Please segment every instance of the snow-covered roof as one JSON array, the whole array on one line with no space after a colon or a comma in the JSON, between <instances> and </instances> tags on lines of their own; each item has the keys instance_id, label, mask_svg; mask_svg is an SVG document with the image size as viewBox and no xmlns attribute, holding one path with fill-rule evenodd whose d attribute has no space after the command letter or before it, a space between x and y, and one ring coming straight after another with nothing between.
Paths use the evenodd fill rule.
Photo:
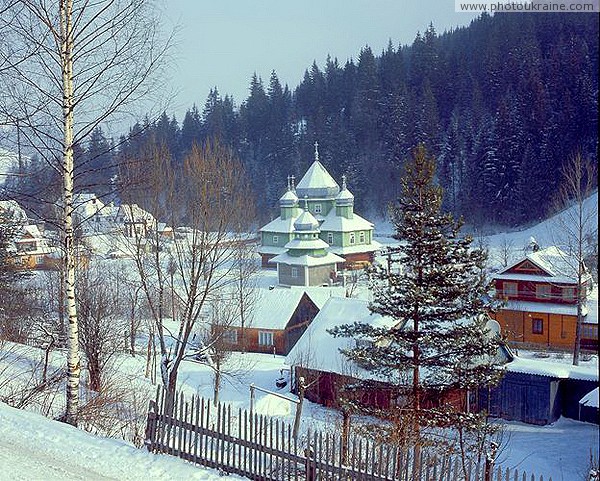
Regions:
<instances>
[{"instance_id":1,"label":"snow-covered roof","mask_svg":"<svg viewBox=\"0 0 600 481\"><path fill-rule=\"evenodd\" d=\"M369 324L377 326L391 326L396 323L390 318L384 317L378 314L372 314L368 307L368 302L363 300L341 297L330 297L308 328L288 354L285 361L289 365L300 365L310 369L336 373L360 378L371 377L368 372L358 367L351 362L341 353L339 349L349 349L356 346L354 338L334 337L327 331L335 327L356 322Z\"/></svg>"},{"instance_id":2,"label":"snow-covered roof","mask_svg":"<svg viewBox=\"0 0 600 481\"><path fill-rule=\"evenodd\" d=\"M357 244L350 246L345 247L335 246L330 246L329 250L334 253L340 255L346 255L359 253L370 252L375 252L381 248L381 244L378 242L373 240L370 244Z\"/></svg>"},{"instance_id":3,"label":"snow-covered roof","mask_svg":"<svg viewBox=\"0 0 600 481\"><path fill-rule=\"evenodd\" d=\"M578 403L584 406L599 408L600 387L596 387L596 388L584 396Z\"/></svg>"},{"instance_id":4,"label":"snow-covered roof","mask_svg":"<svg viewBox=\"0 0 600 481\"><path fill-rule=\"evenodd\" d=\"M598 377L597 366L574 366L566 363L562 363L533 359L526 359L521 357L515 356L513 360L505 365L506 370L512 372L550 377L561 379L571 379L597 381Z\"/></svg>"},{"instance_id":5,"label":"snow-covered roof","mask_svg":"<svg viewBox=\"0 0 600 481\"><path fill-rule=\"evenodd\" d=\"M276 255L286 252L286 249L282 247L270 246L260 246L257 251L259 254L263 254Z\"/></svg>"},{"instance_id":6,"label":"snow-covered roof","mask_svg":"<svg viewBox=\"0 0 600 481\"><path fill-rule=\"evenodd\" d=\"M532 312L576 316L577 314L577 306L573 304L563 304L514 300L510 300L500 307L504 310L509 310L521 312ZM588 314L588 310L584 305L582 311L584 316Z\"/></svg>"},{"instance_id":7,"label":"snow-covered roof","mask_svg":"<svg viewBox=\"0 0 600 481\"><path fill-rule=\"evenodd\" d=\"M74 209L77 214L82 217L88 218L93 216L97 214L103 210L105 206L101 200L97 198L95 194L91 193L79 193L74 196L73 201Z\"/></svg>"},{"instance_id":8,"label":"snow-covered roof","mask_svg":"<svg viewBox=\"0 0 600 481\"><path fill-rule=\"evenodd\" d=\"M129 222L135 222L148 221L153 222L155 221L154 217L150 213L146 211L136 204L126 205L128 204L123 204L119 207L118 212L124 216L125 220Z\"/></svg>"},{"instance_id":9,"label":"snow-covered roof","mask_svg":"<svg viewBox=\"0 0 600 481\"><path fill-rule=\"evenodd\" d=\"M272 263L292 265L299 265L311 267L315 266L328 265L345 262L344 259L330 252L323 256L312 256L308 255L296 256L291 256L286 252L271 258L268 262Z\"/></svg>"},{"instance_id":10,"label":"snow-covered roof","mask_svg":"<svg viewBox=\"0 0 600 481\"><path fill-rule=\"evenodd\" d=\"M27 222L28 218L25 212L22 208L16 201L12 200L4 200L0 202L0 213L7 217L11 220L17 222Z\"/></svg>"},{"instance_id":11,"label":"snow-covered roof","mask_svg":"<svg viewBox=\"0 0 600 481\"><path fill-rule=\"evenodd\" d=\"M350 219L340 216L336 216L335 209L332 209L325 218L320 227L321 231L325 231L346 232L362 230L372 230L374 227L372 223L366 220L357 214L353 214L352 218Z\"/></svg>"},{"instance_id":12,"label":"snow-covered roof","mask_svg":"<svg viewBox=\"0 0 600 481\"><path fill-rule=\"evenodd\" d=\"M284 220L279 217L276 218L264 226L258 231L263 232L288 233L294 232L294 223L297 217L288 218Z\"/></svg>"},{"instance_id":13,"label":"snow-covered roof","mask_svg":"<svg viewBox=\"0 0 600 481\"><path fill-rule=\"evenodd\" d=\"M298 231L309 232L319 232L319 222L308 210L304 210L297 218L294 222L294 229Z\"/></svg>"},{"instance_id":14,"label":"snow-covered roof","mask_svg":"<svg viewBox=\"0 0 600 481\"><path fill-rule=\"evenodd\" d=\"M298 201L298 197L294 191L290 189L288 189L281 197L279 200L281 206L293 206L297 205Z\"/></svg>"},{"instance_id":15,"label":"snow-covered roof","mask_svg":"<svg viewBox=\"0 0 600 481\"><path fill-rule=\"evenodd\" d=\"M577 281L577 269L578 263L576 257L564 251L556 246L550 246L538 251L528 253L525 258L522 258L507 267L494 276L495 279L506 280L519 279L544 282L549 281L561 283L573 283ZM509 271L522 262L528 260L542 270L548 274L548 278L542 275L533 275L525 273L510 273ZM584 280L590 279L590 275L586 273Z\"/></svg>"},{"instance_id":16,"label":"snow-covered roof","mask_svg":"<svg viewBox=\"0 0 600 481\"><path fill-rule=\"evenodd\" d=\"M319 160L315 160L297 185L296 188L297 195L301 198L307 196L310 198L329 197L333 197L337 195L340 189L337 183L320 162Z\"/></svg>"},{"instance_id":17,"label":"snow-covered roof","mask_svg":"<svg viewBox=\"0 0 600 481\"><path fill-rule=\"evenodd\" d=\"M283 330L290 319L304 293L302 289L289 289L278 287L271 290L265 289L255 289L254 296L254 304L250 313L251 318L250 327L268 329Z\"/></svg>"},{"instance_id":18,"label":"snow-covered roof","mask_svg":"<svg viewBox=\"0 0 600 481\"><path fill-rule=\"evenodd\" d=\"M287 249L326 249L330 246L326 242L319 238L309 239L305 239L295 238L286 244L285 247Z\"/></svg>"},{"instance_id":19,"label":"snow-covered roof","mask_svg":"<svg viewBox=\"0 0 600 481\"><path fill-rule=\"evenodd\" d=\"M34 224L29 224L31 225L26 225L22 227L22 235L27 235L35 239L42 239L42 235L40 230L38 226ZM26 240L21 239L17 239L16 242L21 242Z\"/></svg>"}]
</instances>

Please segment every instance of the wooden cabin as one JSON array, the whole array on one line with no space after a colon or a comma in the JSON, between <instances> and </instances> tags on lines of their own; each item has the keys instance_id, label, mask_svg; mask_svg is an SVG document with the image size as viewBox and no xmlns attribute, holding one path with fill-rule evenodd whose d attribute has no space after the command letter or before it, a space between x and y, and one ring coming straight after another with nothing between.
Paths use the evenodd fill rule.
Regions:
<instances>
[{"instance_id":1,"label":"wooden cabin","mask_svg":"<svg viewBox=\"0 0 600 481\"><path fill-rule=\"evenodd\" d=\"M577 289L576 260L557 247L550 247L542 250L534 248L523 258L493 276L497 298L503 300L503 304L496 312L490 313L499 323L506 338L513 343L543 347L570 349L574 346L575 340L577 316ZM590 295L592 284L591 276L586 270L579 286L584 304L582 308L583 319L581 344L583 349L598 349L598 339L597 304Z\"/></svg>"}]
</instances>

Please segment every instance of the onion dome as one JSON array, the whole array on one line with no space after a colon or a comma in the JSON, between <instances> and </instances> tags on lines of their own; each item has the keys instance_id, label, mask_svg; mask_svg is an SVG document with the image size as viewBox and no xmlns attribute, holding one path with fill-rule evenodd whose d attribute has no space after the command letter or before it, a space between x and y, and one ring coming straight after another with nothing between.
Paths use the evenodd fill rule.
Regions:
<instances>
[{"instance_id":1,"label":"onion dome","mask_svg":"<svg viewBox=\"0 0 600 481\"><path fill-rule=\"evenodd\" d=\"M347 188L346 180L346 176L344 174L342 177L342 189L336 197L336 206L352 206L354 202L354 196Z\"/></svg>"},{"instance_id":2,"label":"onion dome","mask_svg":"<svg viewBox=\"0 0 600 481\"><path fill-rule=\"evenodd\" d=\"M295 189L293 183L294 176L288 176L288 182L287 191L283 194L279 200L280 207L295 207L297 204L299 199L295 192Z\"/></svg>"},{"instance_id":3,"label":"onion dome","mask_svg":"<svg viewBox=\"0 0 600 481\"><path fill-rule=\"evenodd\" d=\"M298 217L294 223L294 229L299 232L319 232L319 222L308 210L304 210L304 212Z\"/></svg>"}]
</instances>

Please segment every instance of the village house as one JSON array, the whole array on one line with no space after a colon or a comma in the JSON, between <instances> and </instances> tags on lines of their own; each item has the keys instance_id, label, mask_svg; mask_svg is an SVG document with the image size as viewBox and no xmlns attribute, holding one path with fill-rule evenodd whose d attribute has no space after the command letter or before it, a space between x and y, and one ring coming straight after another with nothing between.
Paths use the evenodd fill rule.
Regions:
<instances>
[{"instance_id":1,"label":"village house","mask_svg":"<svg viewBox=\"0 0 600 481\"><path fill-rule=\"evenodd\" d=\"M263 268L277 267L281 274L281 283L285 285L316 285L329 282L335 276L337 269L357 269L365 267L373 261L375 252L380 248L380 244L373 239L374 229L373 224L354 213L354 195L349 191L343 176L341 189L319 160L318 149L315 145L315 160L296 187L293 177L288 177L288 190L279 200L280 216L260 229L260 246L258 251L261 255ZM313 274L311 281L309 271Z\"/></svg>"},{"instance_id":2,"label":"village house","mask_svg":"<svg viewBox=\"0 0 600 481\"><path fill-rule=\"evenodd\" d=\"M523 345L569 349L574 346L575 341L577 314L577 259L555 246L539 249L533 241L531 248L524 257L500 271L493 276L497 298L504 302L499 309L491 314L501 325L503 333L509 341ZM586 270L579 286L584 303L582 307L583 320L581 340L581 348L596 350L598 346L597 295L590 295L593 285L591 276Z\"/></svg>"},{"instance_id":3,"label":"village house","mask_svg":"<svg viewBox=\"0 0 600 481\"><path fill-rule=\"evenodd\" d=\"M139 237L143 238L148 236L151 231L155 231L157 227L157 220L149 213L136 204L123 204L118 207L115 218L116 222L126 237Z\"/></svg>"},{"instance_id":4,"label":"village house","mask_svg":"<svg viewBox=\"0 0 600 481\"><path fill-rule=\"evenodd\" d=\"M50 245L48 241L44 236L38 225L32 224L21 226L17 237L13 240L14 248L14 260L15 264L24 269L42 269L51 268L53 263L53 258L59 250L55 247Z\"/></svg>"},{"instance_id":5,"label":"village house","mask_svg":"<svg viewBox=\"0 0 600 481\"><path fill-rule=\"evenodd\" d=\"M73 197L74 215L74 219L75 223L82 232L86 234L114 232L117 228L116 219L118 208L111 202L106 204L93 193L78 193Z\"/></svg>"},{"instance_id":6,"label":"village house","mask_svg":"<svg viewBox=\"0 0 600 481\"><path fill-rule=\"evenodd\" d=\"M277 287L273 289L256 288L252 295L252 303L247 312L244 320L238 315L234 323L225 330L224 337L228 348L232 350L271 353L282 355L287 354L306 330L328 298L329 293L318 289L307 290L296 288L285 288Z\"/></svg>"}]
</instances>

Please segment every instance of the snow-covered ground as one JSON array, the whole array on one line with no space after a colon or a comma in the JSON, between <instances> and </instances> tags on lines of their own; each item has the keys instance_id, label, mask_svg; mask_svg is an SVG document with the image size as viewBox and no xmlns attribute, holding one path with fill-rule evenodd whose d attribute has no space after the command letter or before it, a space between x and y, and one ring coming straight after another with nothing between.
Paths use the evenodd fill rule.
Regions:
<instances>
[{"instance_id":1,"label":"snow-covered ground","mask_svg":"<svg viewBox=\"0 0 600 481\"><path fill-rule=\"evenodd\" d=\"M225 478L216 471L197 467L171 456L150 454L145 450L115 439L100 438L65 424L50 420L40 415L12 408L0 402L0 479L15 481L32 481L36 480L51 481L77 480L94 481L99 480L194 480L243 479L237 476L229 476Z\"/></svg>"},{"instance_id":2,"label":"snow-covered ground","mask_svg":"<svg viewBox=\"0 0 600 481\"><path fill-rule=\"evenodd\" d=\"M85 479L149 479L212 479L215 474L192 467L179 460L170 460L165 456L154 456L123 442L98 438L30 413L19 411L0 404L0 479ZM548 426L536 426L502 421L503 430L499 465L544 475L544 480L551 476L556 481L578 481L587 467L591 450L598 454L598 426L561 418L556 424ZM288 387L278 390L274 382L282 375L287 376L284 357L265 354L237 353L232 356L229 366L236 375L226 377L221 390L220 399L237 407L249 409L251 384L292 397ZM198 394L207 398L212 397L212 373L208 367L196 362L186 361L182 364L179 380L180 389L187 394ZM144 355L134 357L124 354L116 361L124 380L136 380L135 389L139 395L152 396L155 389L144 376ZM303 409L302 429L331 430L341 425L341 416L335 411L307 401ZM295 404L257 391L255 409L259 413L277 417L289 423L293 423ZM41 357L41 351L34 348L18 347L21 365L25 365ZM598 361L596 356L582 364L591 372L597 371ZM53 361L57 365L63 362L59 351ZM65 468L66 461L76 463L71 467ZM553 363L562 362L557 358L551 358Z\"/></svg>"}]
</instances>

